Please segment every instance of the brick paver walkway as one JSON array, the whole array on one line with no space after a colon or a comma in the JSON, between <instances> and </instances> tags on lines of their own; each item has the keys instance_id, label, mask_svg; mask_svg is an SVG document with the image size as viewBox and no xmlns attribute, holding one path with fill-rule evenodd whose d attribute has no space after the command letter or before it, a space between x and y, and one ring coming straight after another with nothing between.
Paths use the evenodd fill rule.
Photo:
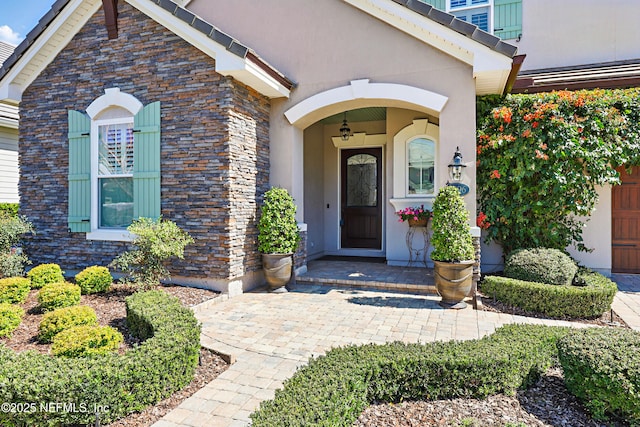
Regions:
<instances>
[{"instance_id":1,"label":"brick paver walkway","mask_svg":"<svg viewBox=\"0 0 640 427\"><path fill-rule=\"evenodd\" d=\"M640 275L631 275L615 274L611 277L618 285L619 292L616 295L612 308L630 327L637 331L640 331Z\"/></svg>"},{"instance_id":2,"label":"brick paver walkway","mask_svg":"<svg viewBox=\"0 0 640 427\"><path fill-rule=\"evenodd\" d=\"M203 326L202 344L210 348L233 356L236 362L216 379L192 396L154 425L158 427L197 426L245 426L249 424L249 416L258 406L261 401L272 398L276 389L312 356L323 354L330 348L349 344L378 343L400 340L408 342L428 342L436 340L469 339L478 338L493 332L497 327L510 323L531 323L569 326L570 322L552 321L474 310L470 307L464 310L444 310L438 306L436 296L364 290L359 288L348 289L324 286L298 285L291 292L282 294L259 292L247 293L220 303L198 308L196 313Z\"/></svg>"}]
</instances>

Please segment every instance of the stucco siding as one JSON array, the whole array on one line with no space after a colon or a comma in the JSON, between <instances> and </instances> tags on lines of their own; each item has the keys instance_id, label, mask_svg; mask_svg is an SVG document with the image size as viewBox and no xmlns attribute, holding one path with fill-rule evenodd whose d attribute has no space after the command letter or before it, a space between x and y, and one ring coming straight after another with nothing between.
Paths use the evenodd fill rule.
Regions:
<instances>
[{"instance_id":1,"label":"stucco siding","mask_svg":"<svg viewBox=\"0 0 640 427\"><path fill-rule=\"evenodd\" d=\"M18 131L14 129L4 128L0 128L0 202L16 203L19 201L18 190L18 176L19 172L18 161Z\"/></svg>"}]
</instances>

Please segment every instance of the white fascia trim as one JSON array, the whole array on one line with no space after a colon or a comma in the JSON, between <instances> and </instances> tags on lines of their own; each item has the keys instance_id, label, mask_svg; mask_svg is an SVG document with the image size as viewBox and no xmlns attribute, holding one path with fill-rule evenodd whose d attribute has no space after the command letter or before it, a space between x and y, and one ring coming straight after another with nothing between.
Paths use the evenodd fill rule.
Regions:
<instances>
[{"instance_id":1,"label":"white fascia trim","mask_svg":"<svg viewBox=\"0 0 640 427\"><path fill-rule=\"evenodd\" d=\"M262 94L270 98L289 96L289 90L261 70L246 58L242 58L228 51L225 47L211 39L198 30L190 26L163 8L147 0L125 0L131 5L171 31L207 55L216 60L216 72L226 76L231 76L253 88Z\"/></svg>"},{"instance_id":2,"label":"white fascia trim","mask_svg":"<svg viewBox=\"0 0 640 427\"><path fill-rule=\"evenodd\" d=\"M439 50L473 67L474 77L483 78L487 71L510 71L512 59L485 46L449 28L419 14L401 5L389 0L342 0L345 2L365 12Z\"/></svg>"},{"instance_id":3,"label":"white fascia trim","mask_svg":"<svg viewBox=\"0 0 640 427\"><path fill-rule=\"evenodd\" d=\"M105 95L100 96L92 102L86 110L87 113L92 120L101 112L110 107L120 107L126 109L133 117L143 108L143 104L138 99L131 95L121 92L119 88L110 88L105 90Z\"/></svg>"},{"instance_id":4,"label":"white fascia trim","mask_svg":"<svg viewBox=\"0 0 640 427\"><path fill-rule=\"evenodd\" d=\"M360 99L383 100L401 101L410 106L415 107L421 110L426 108L436 114L440 113L448 101L448 97L426 90L406 85L385 83L369 83L369 79L351 80L350 85L332 89L314 95L304 100L292 107L284 113L289 123L303 128L311 124L305 122L305 117L312 113L325 107L341 103Z\"/></svg>"},{"instance_id":5,"label":"white fascia trim","mask_svg":"<svg viewBox=\"0 0 640 427\"><path fill-rule=\"evenodd\" d=\"M99 9L102 4L101 0L71 0L51 23L27 50L4 78L0 82L0 100L9 100L20 103L23 92L51 62ZM60 31L65 26L64 31Z\"/></svg>"}]
</instances>

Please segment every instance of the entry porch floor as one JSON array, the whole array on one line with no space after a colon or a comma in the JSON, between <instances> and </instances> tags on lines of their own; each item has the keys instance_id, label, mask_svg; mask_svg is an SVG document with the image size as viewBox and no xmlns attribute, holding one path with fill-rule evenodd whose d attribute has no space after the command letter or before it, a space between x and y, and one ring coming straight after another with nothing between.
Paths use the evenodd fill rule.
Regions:
<instances>
[{"instance_id":1,"label":"entry porch floor","mask_svg":"<svg viewBox=\"0 0 640 427\"><path fill-rule=\"evenodd\" d=\"M384 262L378 262L374 259L367 261L357 257L352 260L341 258L337 259L321 259L307 262L307 272L296 277L297 284L301 286L319 284L326 285L367 288L425 294L437 294L434 280L433 269L415 266L394 266L388 265Z\"/></svg>"}]
</instances>

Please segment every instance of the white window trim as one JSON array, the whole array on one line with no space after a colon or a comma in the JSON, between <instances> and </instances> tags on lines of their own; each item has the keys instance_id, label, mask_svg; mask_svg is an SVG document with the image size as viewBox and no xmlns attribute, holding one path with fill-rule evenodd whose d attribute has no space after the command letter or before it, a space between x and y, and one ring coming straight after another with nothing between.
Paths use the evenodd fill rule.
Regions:
<instances>
[{"instance_id":1,"label":"white window trim","mask_svg":"<svg viewBox=\"0 0 640 427\"><path fill-rule=\"evenodd\" d=\"M91 232L86 233L86 240L115 241L120 241L129 242L133 241L135 236L130 233L125 229L103 229L99 228L99 217L98 208L99 204L98 189L98 130L99 126L111 124L129 123L133 124L135 115L143 108L143 104L136 98L131 95L121 92L119 88L110 88L105 90L105 94L93 101L86 110L91 120L91 176L90 180L91 190ZM130 117L125 117L114 119L96 119L103 111L114 107L124 109L130 113Z\"/></svg>"},{"instance_id":2,"label":"white window trim","mask_svg":"<svg viewBox=\"0 0 640 427\"><path fill-rule=\"evenodd\" d=\"M464 7L451 8L451 0L446 0L446 12L452 14L455 12L466 11L483 8L489 8L488 25L488 33L494 34L494 0L489 0L488 3L468 6Z\"/></svg>"}]
</instances>

